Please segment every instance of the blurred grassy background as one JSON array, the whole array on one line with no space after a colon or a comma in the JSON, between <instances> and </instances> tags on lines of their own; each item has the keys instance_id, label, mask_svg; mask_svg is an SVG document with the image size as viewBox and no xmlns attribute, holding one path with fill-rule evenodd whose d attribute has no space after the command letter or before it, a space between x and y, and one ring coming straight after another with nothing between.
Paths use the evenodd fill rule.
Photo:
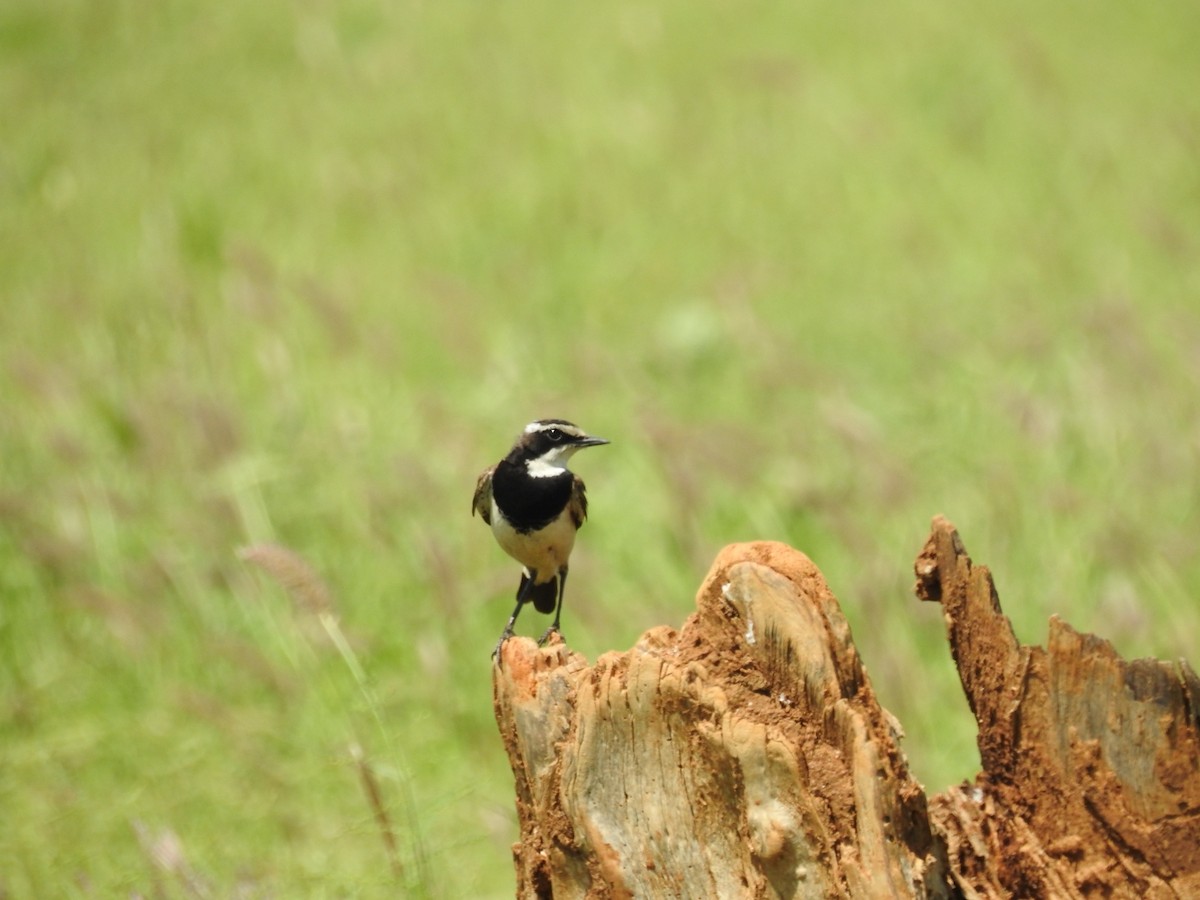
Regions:
<instances>
[{"instance_id":1,"label":"blurred grassy background","mask_svg":"<svg viewBox=\"0 0 1200 900\"><path fill-rule=\"evenodd\" d=\"M932 791L975 773L974 735L935 610L912 599L912 562L937 511L955 520L976 560L990 564L1020 638L1040 642L1050 613L1111 638L1124 655L1196 656L1200 464L1200 10L1196 4L1012 3L1000 7L627 3L601 9L553 3L154 3L9 0L0 10L0 878L5 896L190 895L511 897L512 781L492 722L488 654L508 612L517 571L467 509L474 478L532 417L564 415L614 442L578 458L594 515L577 548L564 622L569 643L589 656L630 645L650 625L682 622L714 552L735 539L784 539L813 556L840 598L882 700L904 723L911 765ZM236 548L266 541L291 547L326 581L336 621L240 561ZM362 779L373 778L397 843L389 853Z\"/></svg>"}]
</instances>

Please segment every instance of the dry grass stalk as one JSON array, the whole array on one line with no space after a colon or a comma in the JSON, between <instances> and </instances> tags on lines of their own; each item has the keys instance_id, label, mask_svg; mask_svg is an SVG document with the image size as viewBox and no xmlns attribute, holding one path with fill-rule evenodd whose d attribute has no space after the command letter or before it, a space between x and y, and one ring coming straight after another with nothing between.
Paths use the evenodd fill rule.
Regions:
<instances>
[{"instance_id":1,"label":"dry grass stalk","mask_svg":"<svg viewBox=\"0 0 1200 900\"><path fill-rule=\"evenodd\" d=\"M334 612L334 605L331 591L313 566L297 552L282 545L266 543L240 548L238 552L239 558L255 565L276 581L288 594L298 609L319 615Z\"/></svg>"},{"instance_id":2,"label":"dry grass stalk","mask_svg":"<svg viewBox=\"0 0 1200 900\"><path fill-rule=\"evenodd\" d=\"M140 847L150 863L156 875L164 875L180 884L188 897L211 897L211 892L203 880L192 867L188 861L180 838L171 828L165 828L154 835L143 822L133 820L131 825ZM166 893L159 889L158 894Z\"/></svg>"},{"instance_id":3,"label":"dry grass stalk","mask_svg":"<svg viewBox=\"0 0 1200 900\"><path fill-rule=\"evenodd\" d=\"M360 780L380 832L394 877L399 881L403 879L404 869L391 819L383 802L382 792L378 780L360 744L352 744L350 751L360 776Z\"/></svg>"}]
</instances>

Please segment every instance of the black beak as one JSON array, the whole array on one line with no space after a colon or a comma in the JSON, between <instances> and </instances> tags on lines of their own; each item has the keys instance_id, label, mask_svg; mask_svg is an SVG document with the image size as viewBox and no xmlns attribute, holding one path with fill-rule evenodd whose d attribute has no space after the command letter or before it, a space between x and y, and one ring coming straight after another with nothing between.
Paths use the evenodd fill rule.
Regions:
<instances>
[{"instance_id":1,"label":"black beak","mask_svg":"<svg viewBox=\"0 0 1200 900\"><path fill-rule=\"evenodd\" d=\"M611 443L607 439L591 436L586 436L576 441L576 446L581 447L585 447L602 445Z\"/></svg>"}]
</instances>

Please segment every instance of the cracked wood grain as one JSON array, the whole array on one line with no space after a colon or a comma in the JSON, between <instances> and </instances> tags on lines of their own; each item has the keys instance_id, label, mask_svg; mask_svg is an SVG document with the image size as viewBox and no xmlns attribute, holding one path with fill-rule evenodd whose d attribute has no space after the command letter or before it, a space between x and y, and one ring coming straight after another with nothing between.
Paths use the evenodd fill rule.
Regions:
<instances>
[{"instance_id":1,"label":"cracked wood grain","mask_svg":"<svg viewBox=\"0 0 1200 900\"><path fill-rule=\"evenodd\" d=\"M606 653L591 666L559 642L542 649L525 639L509 640L494 671L494 710L514 775L520 838L513 848L519 898L1065 897L1200 897L1200 682L1186 662L1123 661L1108 643L1052 617L1047 647L1021 645L1015 636L986 567L973 564L954 526L939 517L916 563L918 597L942 604L950 649L976 722L983 771L975 779L927 799L898 746L899 724L879 705L836 600L811 560L785 545L763 541L723 549L698 593L695 611L678 631L663 625L646 632L631 651Z\"/></svg>"},{"instance_id":2,"label":"cracked wood grain","mask_svg":"<svg viewBox=\"0 0 1200 900\"><path fill-rule=\"evenodd\" d=\"M948 636L965 692L978 721L982 771L973 782L931 798L932 825L947 844L952 872L965 897L1043 896L1200 897L1200 728L1191 699L1197 695L1197 677L1186 661L1123 660L1107 640L1077 632L1056 616L1051 618L1047 647L1021 645L1014 637L986 567L973 564L952 524L939 516L916 565L918 597L942 603Z\"/></svg>"},{"instance_id":3,"label":"cracked wood grain","mask_svg":"<svg viewBox=\"0 0 1200 900\"><path fill-rule=\"evenodd\" d=\"M495 710L516 777L521 839L514 849L520 897L900 897L945 895L941 865L928 825L924 798L897 746L893 719L878 705L840 609L816 567L804 555L781 544L759 543L730 546L718 557L697 598L697 611L679 631L663 627L650 630L629 652L603 654L591 668L560 644L540 650L524 639L507 642L495 674ZM552 737L554 762L546 768L547 754L530 737Z\"/></svg>"}]
</instances>

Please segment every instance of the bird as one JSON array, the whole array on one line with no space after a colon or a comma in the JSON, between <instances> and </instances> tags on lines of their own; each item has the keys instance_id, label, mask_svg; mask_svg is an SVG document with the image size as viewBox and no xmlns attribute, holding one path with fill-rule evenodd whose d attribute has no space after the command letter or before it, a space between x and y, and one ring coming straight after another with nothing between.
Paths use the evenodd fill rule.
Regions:
<instances>
[{"instance_id":1,"label":"bird","mask_svg":"<svg viewBox=\"0 0 1200 900\"><path fill-rule=\"evenodd\" d=\"M537 642L541 645L560 628L563 594L568 572L568 564L577 533L588 515L585 482L567 468L568 460L580 449L610 443L605 439L589 435L578 426L563 419L539 419L526 426L507 456L478 475L471 512L479 515L490 528L501 548L523 566L515 607L492 654L497 658L505 641L512 636L515 623L524 603L531 602L540 613L555 612L553 623Z\"/></svg>"}]
</instances>

